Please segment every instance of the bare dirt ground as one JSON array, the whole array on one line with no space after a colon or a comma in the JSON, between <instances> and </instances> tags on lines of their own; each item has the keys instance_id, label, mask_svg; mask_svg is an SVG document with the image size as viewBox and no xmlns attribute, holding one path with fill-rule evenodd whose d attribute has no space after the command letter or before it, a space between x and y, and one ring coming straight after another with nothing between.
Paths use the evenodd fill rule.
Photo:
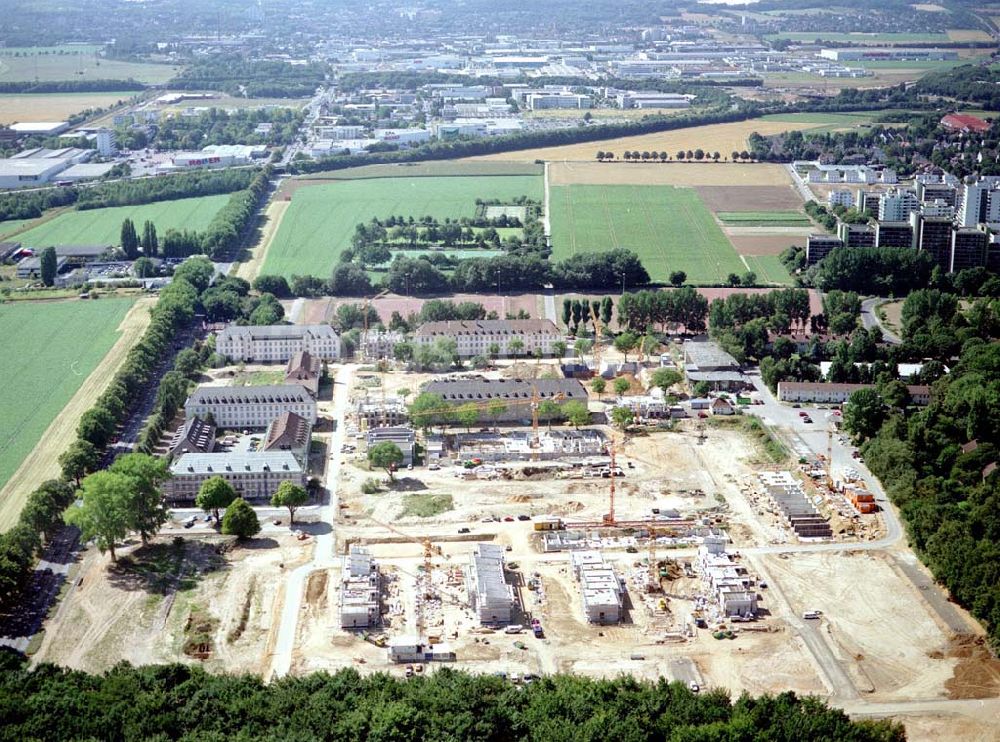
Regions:
<instances>
[{"instance_id":1,"label":"bare dirt ground","mask_svg":"<svg viewBox=\"0 0 1000 742\"><path fill-rule=\"evenodd\" d=\"M128 99L137 94L133 92L101 92L46 94L10 94L0 95L0 124L57 121L64 120L70 116L90 108L106 107Z\"/></svg>"},{"instance_id":2,"label":"bare dirt ground","mask_svg":"<svg viewBox=\"0 0 1000 742\"><path fill-rule=\"evenodd\" d=\"M673 157L677 151L700 148L711 152L717 150L727 158L733 150L746 150L748 136L754 132L765 136L787 131L815 128L812 123L751 120L686 128L635 136L618 138L577 144L493 154L469 158L474 161L532 161L539 160L558 161L563 160L592 162L598 150L611 151L620 157L625 150L667 151ZM686 167L667 163L663 168Z\"/></svg>"},{"instance_id":3,"label":"bare dirt ground","mask_svg":"<svg viewBox=\"0 0 1000 742\"><path fill-rule=\"evenodd\" d=\"M780 586L795 614L808 610L821 610L823 615L815 627L823 633L859 691L879 700L942 697L945 693L945 684L952 676L959 661L945 657L950 637L938 624L925 603L907 580L881 554L825 552L759 556L764 568Z\"/></svg>"},{"instance_id":4,"label":"bare dirt ground","mask_svg":"<svg viewBox=\"0 0 1000 742\"><path fill-rule=\"evenodd\" d=\"M995 721L985 722L970 718L953 715L898 715L893 719L904 724L908 742L941 742L945 740L960 740L964 742L997 742L997 727Z\"/></svg>"},{"instance_id":5,"label":"bare dirt ground","mask_svg":"<svg viewBox=\"0 0 1000 742\"><path fill-rule=\"evenodd\" d=\"M716 188L732 189L739 192L744 199L764 198L752 195L759 191L769 194L772 190L782 192L791 185L787 171L781 165L758 163L700 163L696 162L634 163L616 162L612 163L557 161L549 165L549 180L551 185L595 184L600 185L661 185L694 186L701 195L703 189L710 192ZM730 207L723 205L717 210L755 210L758 206ZM798 208L802 201L798 199L790 208ZM671 158L676 152L670 151ZM709 208L716 208L709 203Z\"/></svg>"},{"instance_id":6,"label":"bare dirt ground","mask_svg":"<svg viewBox=\"0 0 1000 742\"><path fill-rule=\"evenodd\" d=\"M779 168L785 179L785 187L765 185L713 185L697 186L696 190L707 207L713 211L774 211L797 210L802 207L802 199L788 180L787 172L783 168ZM745 166L741 165L737 168L748 167L778 167L776 166Z\"/></svg>"},{"instance_id":7,"label":"bare dirt ground","mask_svg":"<svg viewBox=\"0 0 1000 742\"><path fill-rule=\"evenodd\" d=\"M804 244L804 239L798 235L774 234L749 236L745 235L728 235L734 247L740 255L779 255L790 246Z\"/></svg>"},{"instance_id":8,"label":"bare dirt ground","mask_svg":"<svg viewBox=\"0 0 1000 742\"><path fill-rule=\"evenodd\" d=\"M238 264L237 276L251 282L257 276L266 259L269 248L284 216L290 203L284 200L272 200L265 210L265 220L259 241L251 250L251 258L246 262Z\"/></svg>"},{"instance_id":9,"label":"bare dirt ground","mask_svg":"<svg viewBox=\"0 0 1000 742\"><path fill-rule=\"evenodd\" d=\"M447 300L458 303L469 301L483 305L487 312L494 311L501 317L511 314L516 314L523 309L533 318L543 318L541 296L534 294L515 294L511 295L481 294L454 294L435 298ZM335 316L336 308L342 304L363 304L365 300L361 298L324 298L306 300L299 320L300 324L322 323L331 321ZM383 323L388 324L394 311L398 312L405 318L412 313L418 313L427 299L408 297L391 294L372 301L372 305L378 313ZM286 312L292 302L286 302Z\"/></svg>"},{"instance_id":10,"label":"bare dirt ground","mask_svg":"<svg viewBox=\"0 0 1000 742\"><path fill-rule=\"evenodd\" d=\"M85 554L74 585L49 623L36 659L92 672L102 672L121 661L143 664L167 662L199 662L213 671L262 673L268 665L267 653L275 615L279 615L278 594L282 573L308 557L310 541L300 542L282 530L235 547L230 538L213 535L197 538L182 538L179 545L166 535L156 538L150 547L119 550L120 567L110 566L110 558L90 548Z\"/></svg>"},{"instance_id":11,"label":"bare dirt ground","mask_svg":"<svg viewBox=\"0 0 1000 742\"><path fill-rule=\"evenodd\" d=\"M119 325L118 331L122 333L117 341L46 430L39 443L26 458L0 491L0 531L12 525L19 515L24 499L40 481L59 476L58 456L76 439L76 430L80 419L111 381L129 351L142 335L150 321L149 310L155 302L154 297L145 297L137 300Z\"/></svg>"}]
</instances>

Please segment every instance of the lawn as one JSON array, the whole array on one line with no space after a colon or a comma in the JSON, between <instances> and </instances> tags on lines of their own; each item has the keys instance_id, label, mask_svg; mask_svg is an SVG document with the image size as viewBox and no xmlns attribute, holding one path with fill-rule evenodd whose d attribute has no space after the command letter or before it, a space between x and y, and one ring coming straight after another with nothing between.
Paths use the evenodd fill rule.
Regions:
<instances>
[{"instance_id":1,"label":"lawn","mask_svg":"<svg viewBox=\"0 0 1000 742\"><path fill-rule=\"evenodd\" d=\"M745 268L727 237L723 233L694 189L667 186L622 186L571 185L551 187L550 197L554 261L577 253L601 251L621 247L636 251L654 282L666 282L671 271L680 270L686 272L689 281L696 284L713 284L723 282L729 273L744 273Z\"/></svg>"},{"instance_id":2,"label":"lawn","mask_svg":"<svg viewBox=\"0 0 1000 742\"><path fill-rule=\"evenodd\" d=\"M180 68L164 64L137 63L98 57L99 46L81 46L58 47L25 47L0 49L0 82L23 81L51 81L113 79L117 80L134 79L142 83L157 84L165 82L177 74Z\"/></svg>"},{"instance_id":3,"label":"lawn","mask_svg":"<svg viewBox=\"0 0 1000 742\"><path fill-rule=\"evenodd\" d=\"M793 281L787 270L780 261L778 256L772 255L748 255L743 258L757 276L758 282L785 285L791 285Z\"/></svg>"},{"instance_id":4,"label":"lawn","mask_svg":"<svg viewBox=\"0 0 1000 742\"><path fill-rule=\"evenodd\" d=\"M29 225L34 220L30 219L16 220L13 220L0 221L0 238L5 237Z\"/></svg>"},{"instance_id":5,"label":"lawn","mask_svg":"<svg viewBox=\"0 0 1000 742\"><path fill-rule=\"evenodd\" d=\"M875 111L871 112L843 113L808 112L799 113L773 114L763 116L761 120L802 123L813 123L819 125L841 124L847 126L858 124L871 123L874 119L887 113L886 111Z\"/></svg>"},{"instance_id":6,"label":"lawn","mask_svg":"<svg viewBox=\"0 0 1000 742\"><path fill-rule=\"evenodd\" d=\"M451 495L418 494L403 496L403 509L400 513L399 518L413 516L423 518L432 517L453 509L453 499Z\"/></svg>"},{"instance_id":7,"label":"lawn","mask_svg":"<svg viewBox=\"0 0 1000 742\"><path fill-rule=\"evenodd\" d=\"M0 391L0 420L4 421L0 434L0 488L4 485L36 444L57 414L62 410L119 337L117 329L134 302L130 299L115 298L92 301L71 300L40 305L20 302L0 304L0 341L5 349L0 359L0 378L5 379Z\"/></svg>"},{"instance_id":8,"label":"lawn","mask_svg":"<svg viewBox=\"0 0 1000 742\"><path fill-rule=\"evenodd\" d=\"M733 226L808 226L812 223L804 213L796 211L747 211L745 212L717 212L716 216L725 224Z\"/></svg>"},{"instance_id":9,"label":"lawn","mask_svg":"<svg viewBox=\"0 0 1000 742\"><path fill-rule=\"evenodd\" d=\"M372 217L386 218L393 215L420 217L426 215L441 219L475 216L476 198L511 200L521 195L542 201L542 178L538 176L448 176L361 178L296 188L270 247L261 272L267 274L328 276L343 249L348 246L357 224L369 221Z\"/></svg>"},{"instance_id":10,"label":"lawn","mask_svg":"<svg viewBox=\"0 0 1000 742\"><path fill-rule=\"evenodd\" d=\"M141 235L142 225L147 220L152 220L161 236L168 228L201 230L207 227L215 215L231 197L227 194L163 201L141 205L67 212L18 235L16 239L28 247L41 247L64 244L99 244L118 245L120 241L120 231L123 220L131 217Z\"/></svg>"}]
</instances>

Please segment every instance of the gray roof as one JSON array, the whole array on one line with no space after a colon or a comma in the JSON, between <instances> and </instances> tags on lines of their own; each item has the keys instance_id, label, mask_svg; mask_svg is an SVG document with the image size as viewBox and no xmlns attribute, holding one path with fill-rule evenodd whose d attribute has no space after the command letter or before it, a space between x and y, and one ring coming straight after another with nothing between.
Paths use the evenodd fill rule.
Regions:
<instances>
[{"instance_id":1,"label":"gray roof","mask_svg":"<svg viewBox=\"0 0 1000 742\"><path fill-rule=\"evenodd\" d=\"M459 335L484 335L507 334L515 335L540 333L561 334L557 327L552 321L545 319L531 319L527 320L488 320L427 322L422 324L415 333L417 337L426 337L440 335L450 336Z\"/></svg>"},{"instance_id":2,"label":"gray roof","mask_svg":"<svg viewBox=\"0 0 1000 742\"><path fill-rule=\"evenodd\" d=\"M232 336L242 336L248 339L262 339L299 338L309 335L316 337L337 337L336 333L331 326L319 324L311 325L273 325L243 326L230 324L219 333L220 338Z\"/></svg>"},{"instance_id":3,"label":"gray roof","mask_svg":"<svg viewBox=\"0 0 1000 742\"><path fill-rule=\"evenodd\" d=\"M531 400L534 389L542 399L562 394L567 399L577 399L586 400L589 396L580 381L573 379L538 379L534 380L512 379L489 379L478 377L468 378L431 380L422 391L439 395L447 402L479 401L496 399L507 400Z\"/></svg>"},{"instance_id":4,"label":"gray roof","mask_svg":"<svg viewBox=\"0 0 1000 742\"><path fill-rule=\"evenodd\" d=\"M200 386L188 397L187 404L238 404L298 402L307 403L314 403L313 399L301 385L295 384L286 385L236 386Z\"/></svg>"},{"instance_id":5,"label":"gray roof","mask_svg":"<svg viewBox=\"0 0 1000 742\"><path fill-rule=\"evenodd\" d=\"M173 476L222 475L229 473L259 473L264 471L302 473L301 465L290 451L268 451L259 452L186 453L177 458L170 467L170 471Z\"/></svg>"},{"instance_id":6,"label":"gray roof","mask_svg":"<svg viewBox=\"0 0 1000 742\"><path fill-rule=\"evenodd\" d=\"M726 352L717 343L710 341L687 340L682 347L689 364L696 366L698 370L709 370L738 369L739 365L733 356Z\"/></svg>"}]
</instances>

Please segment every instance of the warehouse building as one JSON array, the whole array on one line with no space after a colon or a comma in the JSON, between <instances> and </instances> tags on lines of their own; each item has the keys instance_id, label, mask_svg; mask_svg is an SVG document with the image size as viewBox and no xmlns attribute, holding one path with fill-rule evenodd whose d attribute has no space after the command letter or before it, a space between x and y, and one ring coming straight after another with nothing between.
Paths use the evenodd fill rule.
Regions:
<instances>
[{"instance_id":1,"label":"warehouse building","mask_svg":"<svg viewBox=\"0 0 1000 742\"><path fill-rule=\"evenodd\" d=\"M504 548L497 544L479 543L471 555L466 575L466 585L470 606L482 624L491 625L510 623L514 607L514 588L507 582L505 572Z\"/></svg>"},{"instance_id":2,"label":"warehouse building","mask_svg":"<svg viewBox=\"0 0 1000 742\"><path fill-rule=\"evenodd\" d=\"M342 568L342 578L339 601L340 619L341 627L345 629L364 628L377 625L380 617L381 577L377 564L366 548L352 543L348 554L343 557Z\"/></svg>"},{"instance_id":3,"label":"warehouse building","mask_svg":"<svg viewBox=\"0 0 1000 742\"><path fill-rule=\"evenodd\" d=\"M317 418L317 405L315 399L301 386L294 384L237 387L199 386L185 402L185 417L211 418L217 426L224 429L265 428L284 412L292 412L308 421L311 425L315 425Z\"/></svg>"},{"instance_id":4,"label":"warehouse building","mask_svg":"<svg viewBox=\"0 0 1000 742\"><path fill-rule=\"evenodd\" d=\"M283 481L290 481L297 485L303 485L306 481L304 471L295 456L287 451L241 453L233 452L199 453L186 453L175 459L169 469L171 477L162 486L164 495L168 502L189 502L194 500L202 484L208 479L215 476L221 477L233 487L239 496L245 499L269 499Z\"/></svg>"}]
</instances>

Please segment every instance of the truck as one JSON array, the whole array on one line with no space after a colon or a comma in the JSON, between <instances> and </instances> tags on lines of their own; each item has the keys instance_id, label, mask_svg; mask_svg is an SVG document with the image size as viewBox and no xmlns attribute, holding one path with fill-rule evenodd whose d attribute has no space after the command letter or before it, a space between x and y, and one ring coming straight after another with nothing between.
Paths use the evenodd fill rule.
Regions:
<instances>
[{"instance_id":1,"label":"truck","mask_svg":"<svg viewBox=\"0 0 1000 742\"><path fill-rule=\"evenodd\" d=\"M533 525L535 531L546 531L563 530L564 526L562 519L549 517L542 519L536 520Z\"/></svg>"},{"instance_id":2,"label":"truck","mask_svg":"<svg viewBox=\"0 0 1000 742\"><path fill-rule=\"evenodd\" d=\"M534 636L539 639L544 637L544 632L541 624L538 619L532 619L531 626Z\"/></svg>"}]
</instances>

